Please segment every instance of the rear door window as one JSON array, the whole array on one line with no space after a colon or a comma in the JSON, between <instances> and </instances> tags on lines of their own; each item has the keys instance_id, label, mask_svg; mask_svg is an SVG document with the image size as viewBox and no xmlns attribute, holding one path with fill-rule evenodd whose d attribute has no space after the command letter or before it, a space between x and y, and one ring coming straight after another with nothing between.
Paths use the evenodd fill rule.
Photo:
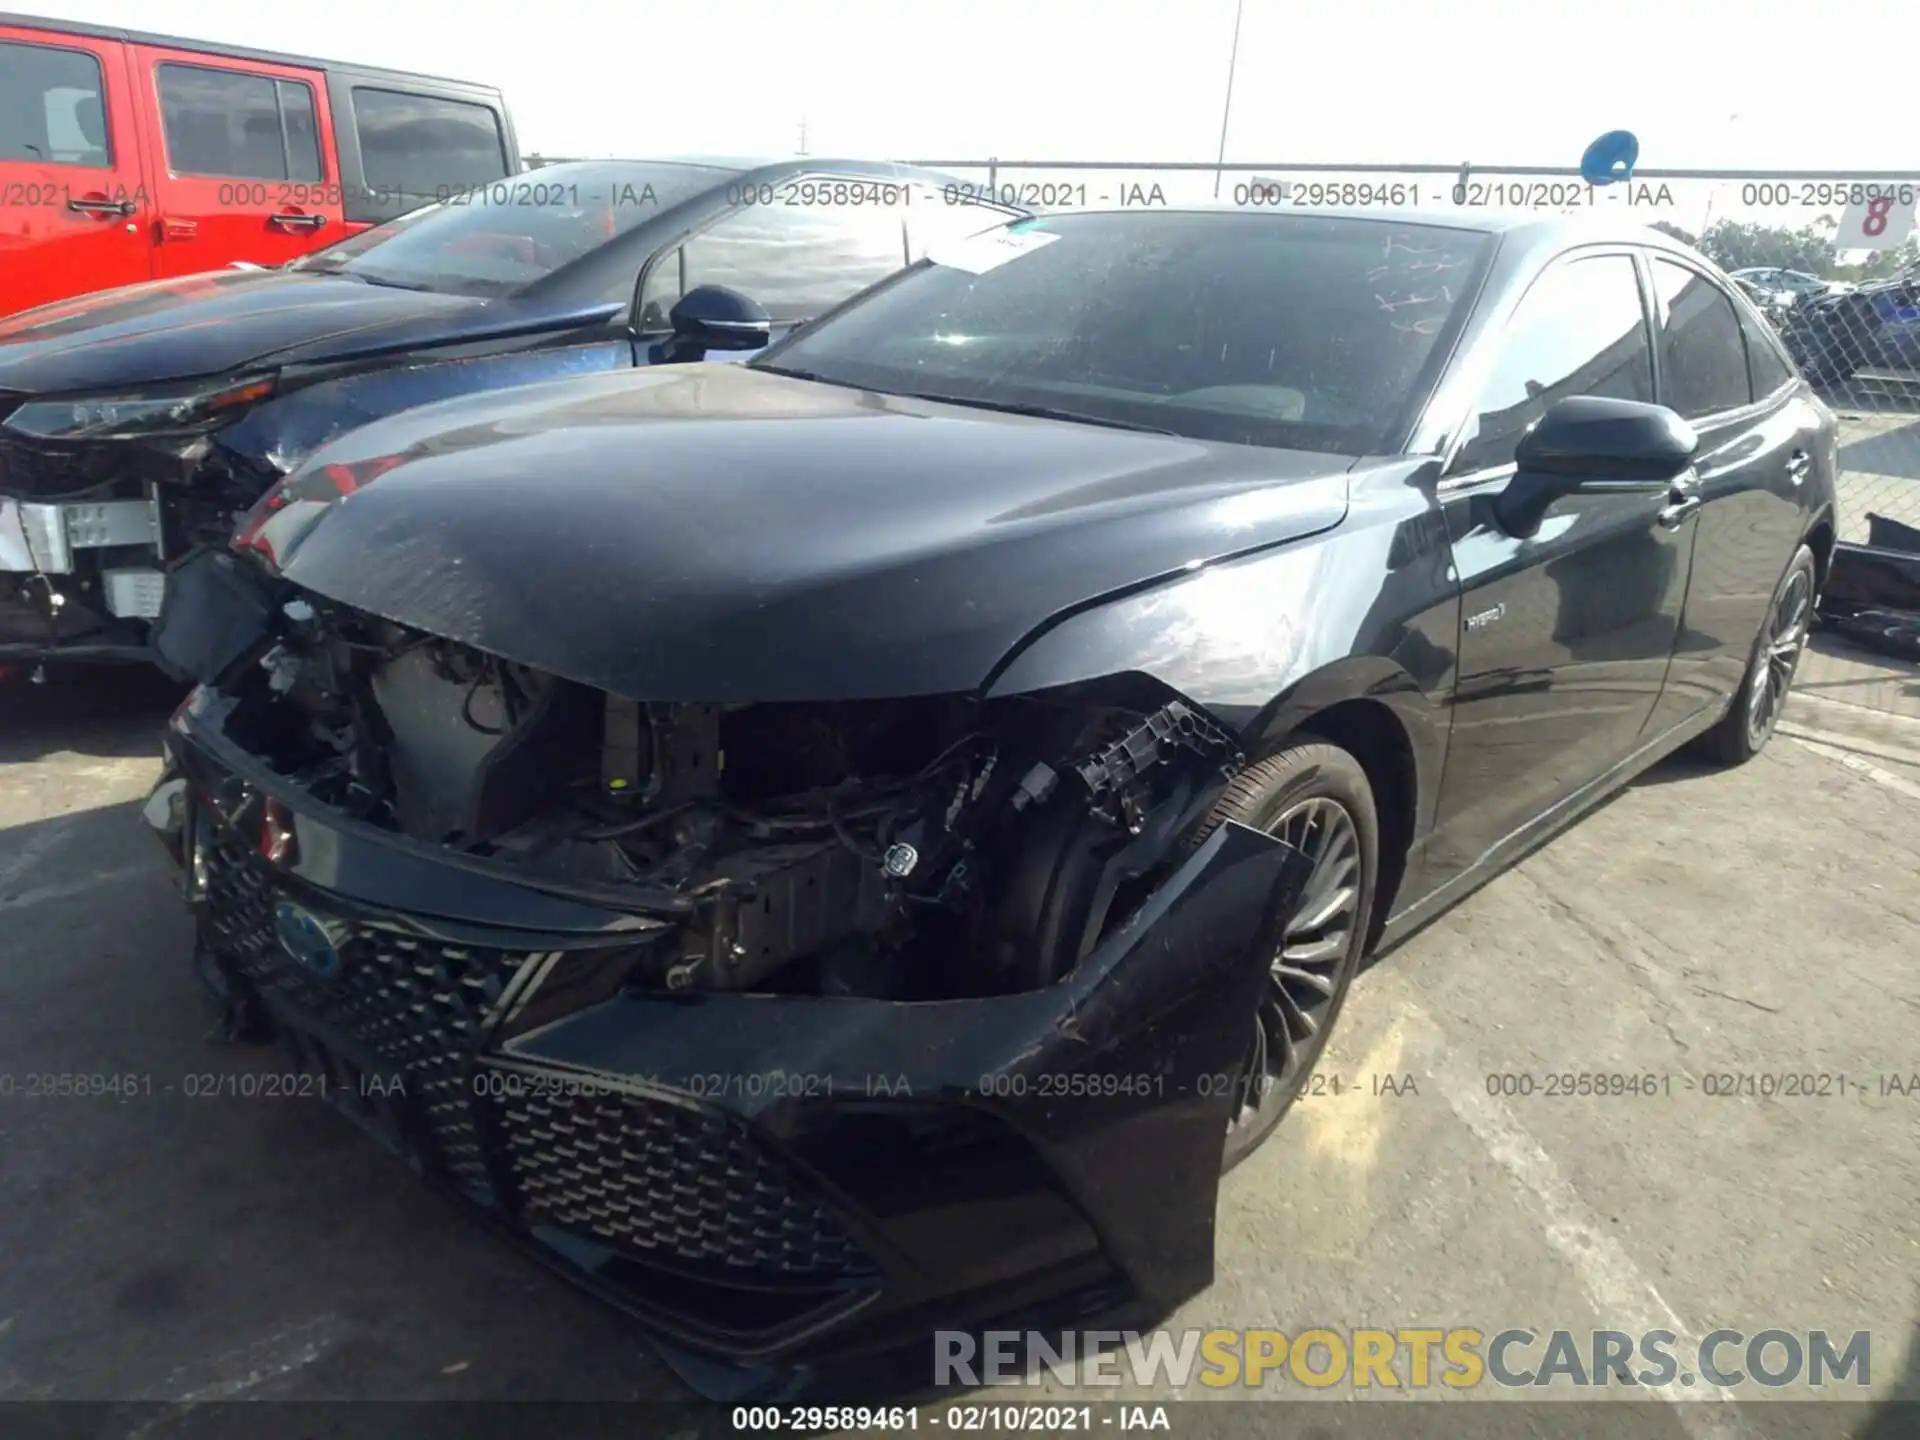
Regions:
<instances>
[{"instance_id":1,"label":"rear door window","mask_svg":"<svg viewBox=\"0 0 1920 1440\"><path fill-rule=\"evenodd\" d=\"M1663 373L1663 403L1690 420L1745 406L1752 400L1742 328L1733 301L1707 278L1687 268L1656 257L1652 266L1656 292L1664 312L1661 354Z\"/></svg>"},{"instance_id":2,"label":"rear door window","mask_svg":"<svg viewBox=\"0 0 1920 1440\"><path fill-rule=\"evenodd\" d=\"M95 56L80 51L0 41L0 160L109 169L113 165L106 124L101 68Z\"/></svg>"},{"instance_id":3,"label":"rear door window","mask_svg":"<svg viewBox=\"0 0 1920 1440\"><path fill-rule=\"evenodd\" d=\"M442 97L357 86L351 91L354 120L367 187L376 192L392 192L438 200L502 178L508 173L499 117L491 107Z\"/></svg>"},{"instance_id":4,"label":"rear door window","mask_svg":"<svg viewBox=\"0 0 1920 1440\"><path fill-rule=\"evenodd\" d=\"M167 63L158 66L157 81L168 168L177 175L307 182L324 179L312 89L305 82L240 71Z\"/></svg>"}]
</instances>

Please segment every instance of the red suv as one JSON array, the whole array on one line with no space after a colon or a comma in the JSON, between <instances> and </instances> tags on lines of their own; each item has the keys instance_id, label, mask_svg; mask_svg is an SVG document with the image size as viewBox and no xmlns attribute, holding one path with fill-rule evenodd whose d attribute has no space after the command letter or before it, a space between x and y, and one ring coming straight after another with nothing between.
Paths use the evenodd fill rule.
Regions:
<instances>
[{"instance_id":1,"label":"red suv","mask_svg":"<svg viewBox=\"0 0 1920 1440\"><path fill-rule=\"evenodd\" d=\"M246 264L276 265L418 206L519 172L520 164L511 120L498 90L479 85L0 12L0 316L107 287Z\"/></svg>"}]
</instances>

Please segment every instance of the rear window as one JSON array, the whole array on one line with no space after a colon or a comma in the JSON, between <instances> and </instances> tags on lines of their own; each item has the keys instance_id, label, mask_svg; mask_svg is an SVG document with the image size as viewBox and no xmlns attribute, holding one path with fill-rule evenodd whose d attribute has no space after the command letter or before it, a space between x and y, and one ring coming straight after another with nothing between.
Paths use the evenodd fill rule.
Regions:
<instances>
[{"instance_id":1,"label":"rear window","mask_svg":"<svg viewBox=\"0 0 1920 1440\"><path fill-rule=\"evenodd\" d=\"M307 84L253 73L168 63L157 67L162 126L169 167L177 175L305 181L324 179L316 126L313 92Z\"/></svg>"},{"instance_id":2,"label":"rear window","mask_svg":"<svg viewBox=\"0 0 1920 1440\"><path fill-rule=\"evenodd\" d=\"M0 41L0 160L106 168L111 164L99 63L92 55L78 51Z\"/></svg>"},{"instance_id":3,"label":"rear window","mask_svg":"<svg viewBox=\"0 0 1920 1440\"><path fill-rule=\"evenodd\" d=\"M1056 215L934 245L929 260L763 357L766 368L807 371L829 382L944 399L1044 407L1206 439L1342 453L1387 449L1425 395L1491 248L1484 233L1396 222L1310 216L1164 212Z\"/></svg>"},{"instance_id":4,"label":"rear window","mask_svg":"<svg viewBox=\"0 0 1920 1440\"><path fill-rule=\"evenodd\" d=\"M464 189L504 177L508 172L498 116L490 106L395 91L358 87L352 90L354 120L367 186L376 192L394 191L435 200Z\"/></svg>"}]
</instances>

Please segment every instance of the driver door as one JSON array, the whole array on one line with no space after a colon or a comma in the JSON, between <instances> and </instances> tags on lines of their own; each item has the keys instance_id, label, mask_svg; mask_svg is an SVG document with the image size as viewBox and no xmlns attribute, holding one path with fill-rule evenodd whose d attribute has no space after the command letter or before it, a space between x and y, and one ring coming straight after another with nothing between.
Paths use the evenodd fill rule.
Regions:
<instances>
[{"instance_id":1,"label":"driver door","mask_svg":"<svg viewBox=\"0 0 1920 1440\"><path fill-rule=\"evenodd\" d=\"M1513 537L1493 519L1490 503L1513 476L1515 443L1550 406L1569 395L1593 395L1652 402L1655 394L1648 313L1638 265L1625 250L1596 250L1565 255L1536 278L1506 325L1439 491L1462 597L1458 676L1448 754L1430 853L1442 879L1472 866L1517 832L1632 754L1661 694L1685 599L1694 531L1688 514L1675 515L1670 486L1629 481L1592 483L1554 503L1531 538Z\"/></svg>"}]
</instances>

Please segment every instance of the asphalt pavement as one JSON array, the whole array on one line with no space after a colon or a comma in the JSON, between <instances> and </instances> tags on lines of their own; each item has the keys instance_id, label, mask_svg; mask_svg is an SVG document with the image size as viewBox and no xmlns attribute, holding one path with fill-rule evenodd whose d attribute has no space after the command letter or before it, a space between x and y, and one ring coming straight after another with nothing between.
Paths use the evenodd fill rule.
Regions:
<instances>
[{"instance_id":1,"label":"asphalt pavement","mask_svg":"<svg viewBox=\"0 0 1920 1440\"><path fill-rule=\"evenodd\" d=\"M1781 734L1759 760L1731 773L1671 760L1363 973L1311 1094L1270 1144L1223 1182L1216 1279L1169 1326L1605 1329L1871 1332L1871 1399L1920 1398L1920 1085L1920 872L1920 675L1836 651L1813 659ZM231 1399L612 1401L685 1396L631 1326L466 1222L318 1102L239 1095L231 1077L276 1069L273 1053L216 1044L187 965L189 932L164 859L136 811L158 767L158 731L178 692L152 678L110 673L0 693L0 1014L0 1251L0 1402L113 1401L122 1409L67 1412L89 1433L161 1437L190 1433ZM1629 1094L1557 1094L1546 1077L1572 1073L1658 1077ZM27 1097L28 1076L119 1076L109 1093ZM1719 1433L1685 1405L1672 1407L1676 1437ZM1843 1077L1797 1096L1766 1077Z\"/></svg>"}]
</instances>

